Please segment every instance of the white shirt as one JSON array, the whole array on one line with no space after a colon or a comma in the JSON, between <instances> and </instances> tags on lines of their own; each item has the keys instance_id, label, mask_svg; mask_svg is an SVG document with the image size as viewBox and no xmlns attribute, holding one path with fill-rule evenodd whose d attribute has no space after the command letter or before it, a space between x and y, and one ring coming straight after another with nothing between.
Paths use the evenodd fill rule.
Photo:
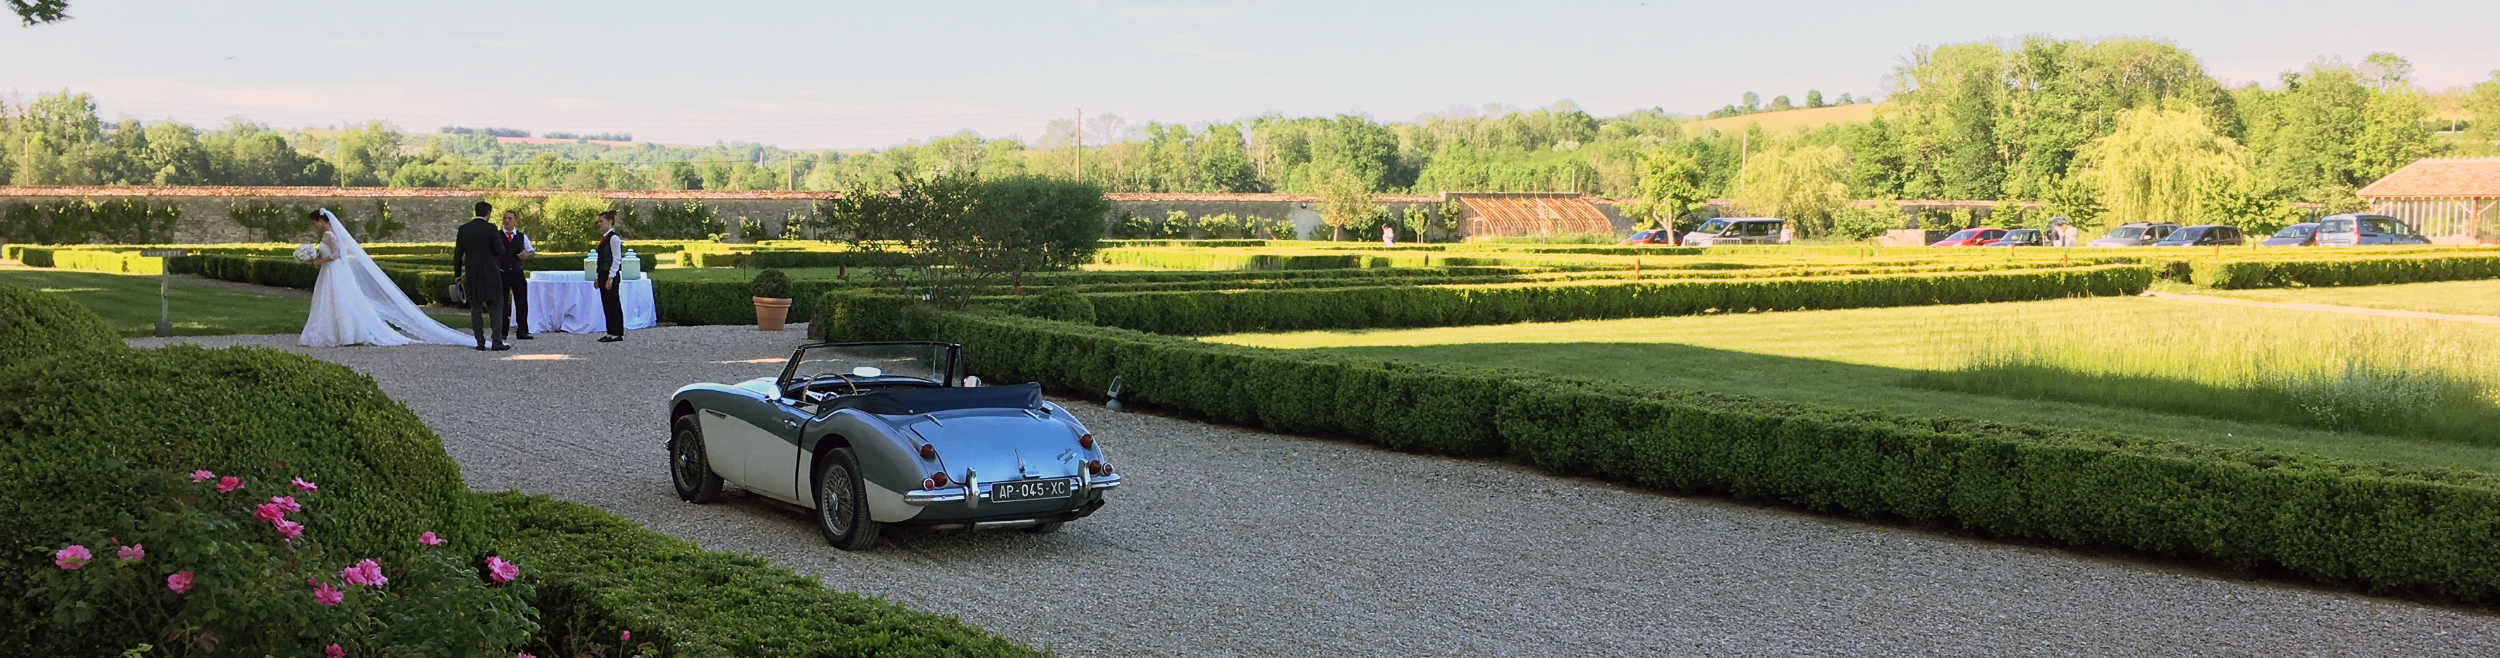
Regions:
<instances>
[{"instance_id":1,"label":"white shirt","mask_svg":"<svg viewBox=\"0 0 2500 658\"><path fill-rule=\"evenodd\" d=\"M611 233L603 237L603 242L613 255L607 267L605 276L610 279L621 279L621 270L624 253L621 243L621 237Z\"/></svg>"}]
</instances>

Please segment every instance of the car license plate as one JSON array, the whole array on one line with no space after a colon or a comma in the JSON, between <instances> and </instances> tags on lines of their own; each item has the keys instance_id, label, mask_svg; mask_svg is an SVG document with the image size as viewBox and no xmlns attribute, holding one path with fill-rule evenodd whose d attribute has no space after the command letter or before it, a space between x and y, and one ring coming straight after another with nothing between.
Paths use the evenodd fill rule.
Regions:
<instances>
[{"instance_id":1,"label":"car license plate","mask_svg":"<svg viewBox=\"0 0 2500 658\"><path fill-rule=\"evenodd\" d=\"M991 502L1009 502L1070 497L1073 493L1074 481L1070 479L1043 479L996 483L991 486Z\"/></svg>"}]
</instances>

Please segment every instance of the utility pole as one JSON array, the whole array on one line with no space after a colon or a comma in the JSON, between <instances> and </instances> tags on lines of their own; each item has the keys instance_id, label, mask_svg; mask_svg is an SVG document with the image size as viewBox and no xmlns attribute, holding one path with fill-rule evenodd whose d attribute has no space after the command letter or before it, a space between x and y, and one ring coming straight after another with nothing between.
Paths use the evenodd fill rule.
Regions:
<instances>
[{"instance_id":1,"label":"utility pole","mask_svg":"<svg viewBox=\"0 0 2500 658\"><path fill-rule=\"evenodd\" d=\"M1083 175L1082 158L1083 144L1082 129L1083 121L1081 108L1077 108L1075 124L1075 160L1076 180L1081 183L1084 179Z\"/></svg>"}]
</instances>

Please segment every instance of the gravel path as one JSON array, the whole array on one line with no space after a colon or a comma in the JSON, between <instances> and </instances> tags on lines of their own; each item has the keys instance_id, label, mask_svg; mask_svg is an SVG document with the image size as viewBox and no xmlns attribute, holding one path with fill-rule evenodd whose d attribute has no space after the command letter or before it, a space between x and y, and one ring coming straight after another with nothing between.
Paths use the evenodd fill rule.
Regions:
<instances>
[{"instance_id":1,"label":"gravel path","mask_svg":"<svg viewBox=\"0 0 2500 658\"><path fill-rule=\"evenodd\" d=\"M369 373L442 435L473 489L515 489L589 503L714 549L757 555L835 586L941 612L1022 641L1076 655L1194 656L1631 655L2251 655L2452 656L2500 654L2500 618L2480 613L2209 574L2076 552L1996 543L1547 476L1509 465L1419 456L1071 404L1110 449L1130 483L1103 512L1052 535L890 530L876 551L848 554L826 547L800 512L748 496L705 507L677 502L664 469L662 399L679 384L760 376L802 339L799 329L772 335L732 326L638 330L625 344L599 345L586 336L549 334L502 355L439 347L305 349L290 335L132 340L132 344L266 345L313 354Z\"/></svg>"}]
</instances>

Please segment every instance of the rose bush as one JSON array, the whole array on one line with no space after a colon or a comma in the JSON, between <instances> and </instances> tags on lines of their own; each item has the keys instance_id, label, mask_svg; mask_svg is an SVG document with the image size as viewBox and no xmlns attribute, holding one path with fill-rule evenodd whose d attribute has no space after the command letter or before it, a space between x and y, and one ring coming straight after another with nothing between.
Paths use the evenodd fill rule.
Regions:
<instances>
[{"instance_id":1,"label":"rose bush","mask_svg":"<svg viewBox=\"0 0 2500 658\"><path fill-rule=\"evenodd\" d=\"M195 473L165 474L143 485L157 492L140 511L76 534L78 539L53 551L54 567L38 577L39 604L48 607L50 624L67 627L97 624L149 633L129 640L175 654L275 656L512 656L539 628L526 567L497 555L474 560L447 553L430 531L403 540L418 547L407 564L336 556L319 539L336 522L321 512L315 484L298 477L284 485L276 478ZM111 548L117 561L95 561L95 552Z\"/></svg>"}]
</instances>

